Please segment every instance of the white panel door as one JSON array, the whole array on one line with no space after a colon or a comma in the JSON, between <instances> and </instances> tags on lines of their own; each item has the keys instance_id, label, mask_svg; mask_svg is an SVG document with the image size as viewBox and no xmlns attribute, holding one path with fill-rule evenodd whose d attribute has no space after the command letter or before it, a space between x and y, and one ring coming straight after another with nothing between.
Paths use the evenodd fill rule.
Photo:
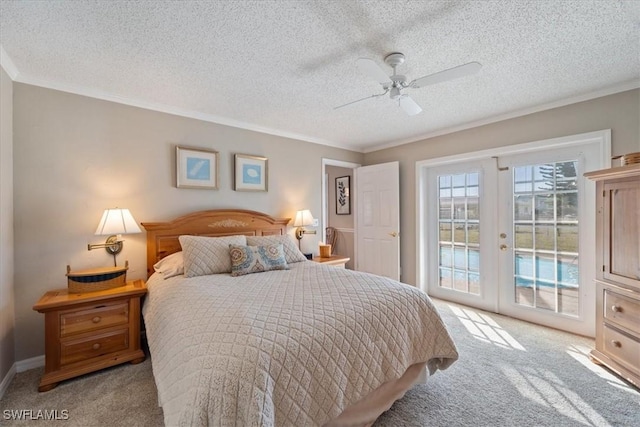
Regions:
<instances>
[{"instance_id":1,"label":"white panel door","mask_svg":"<svg viewBox=\"0 0 640 427\"><path fill-rule=\"evenodd\" d=\"M399 257L400 249L399 226L399 162L381 164L362 167L355 169L356 197L357 270L372 273L398 280L400 280L400 272Z\"/></svg>"}]
</instances>

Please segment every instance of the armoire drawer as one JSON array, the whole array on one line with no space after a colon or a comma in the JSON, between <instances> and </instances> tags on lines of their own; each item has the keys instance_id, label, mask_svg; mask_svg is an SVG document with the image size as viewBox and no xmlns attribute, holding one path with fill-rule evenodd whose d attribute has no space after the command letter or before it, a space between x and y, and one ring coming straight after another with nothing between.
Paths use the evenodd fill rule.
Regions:
<instances>
[{"instance_id":1,"label":"armoire drawer","mask_svg":"<svg viewBox=\"0 0 640 427\"><path fill-rule=\"evenodd\" d=\"M604 296L603 309L604 317L607 322L614 323L624 328L640 334L640 300L621 295L610 289L604 289Z\"/></svg>"},{"instance_id":2,"label":"armoire drawer","mask_svg":"<svg viewBox=\"0 0 640 427\"><path fill-rule=\"evenodd\" d=\"M638 365L640 362L640 341L624 334L610 327L605 324L603 331L603 345L605 352L607 355L621 364L626 366L630 369L637 369Z\"/></svg>"}]
</instances>

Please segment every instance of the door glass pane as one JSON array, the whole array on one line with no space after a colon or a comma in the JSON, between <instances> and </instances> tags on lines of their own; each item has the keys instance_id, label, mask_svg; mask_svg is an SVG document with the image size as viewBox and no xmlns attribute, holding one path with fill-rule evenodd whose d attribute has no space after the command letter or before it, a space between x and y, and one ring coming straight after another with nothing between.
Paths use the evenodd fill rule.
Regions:
<instances>
[{"instance_id":1,"label":"door glass pane","mask_svg":"<svg viewBox=\"0 0 640 427\"><path fill-rule=\"evenodd\" d=\"M452 240L452 232L451 228L452 226L451 222L440 222L439 225L439 240L442 242L451 242Z\"/></svg>"},{"instance_id":2,"label":"door glass pane","mask_svg":"<svg viewBox=\"0 0 640 427\"><path fill-rule=\"evenodd\" d=\"M477 295L480 295L480 253L479 248L480 236L480 203L479 172L440 176L438 178L438 205L439 275L440 287Z\"/></svg>"},{"instance_id":3,"label":"door glass pane","mask_svg":"<svg viewBox=\"0 0 640 427\"><path fill-rule=\"evenodd\" d=\"M576 192L562 193L557 194L557 217L559 221L575 221L577 218L578 207L577 198L577 190Z\"/></svg>"},{"instance_id":4,"label":"door glass pane","mask_svg":"<svg viewBox=\"0 0 640 427\"><path fill-rule=\"evenodd\" d=\"M565 161L555 163L521 166L513 168L513 232L514 294L515 302L521 305L568 315L575 316L579 315L578 212L577 161Z\"/></svg>"},{"instance_id":5,"label":"door glass pane","mask_svg":"<svg viewBox=\"0 0 640 427\"><path fill-rule=\"evenodd\" d=\"M529 165L524 167L514 167L514 192L519 193L523 192L526 193L530 193L532 190L532 185L533 181L532 176L532 169Z\"/></svg>"},{"instance_id":6,"label":"door glass pane","mask_svg":"<svg viewBox=\"0 0 640 427\"><path fill-rule=\"evenodd\" d=\"M533 198L529 195L518 195L514 197L514 219L517 221L532 221L533 217L533 213L532 202Z\"/></svg>"},{"instance_id":7,"label":"door glass pane","mask_svg":"<svg viewBox=\"0 0 640 427\"><path fill-rule=\"evenodd\" d=\"M516 276L515 301L517 303L524 306L534 307L535 303L533 287L534 281L532 280Z\"/></svg>"},{"instance_id":8,"label":"door glass pane","mask_svg":"<svg viewBox=\"0 0 640 427\"><path fill-rule=\"evenodd\" d=\"M453 201L454 207L454 219L459 220L464 220L466 216L466 210L465 206L466 198L464 197L454 197Z\"/></svg>"},{"instance_id":9,"label":"door glass pane","mask_svg":"<svg viewBox=\"0 0 640 427\"><path fill-rule=\"evenodd\" d=\"M466 256L464 248L460 247L456 247L454 250L454 264L455 268L460 269L465 269L466 265Z\"/></svg>"},{"instance_id":10,"label":"door glass pane","mask_svg":"<svg viewBox=\"0 0 640 427\"><path fill-rule=\"evenodd\" d=\"M440 203L439 207L440 211L439 216L442 219L451 219L452 217L452 212L451 199L449 198L445 198L441 197L440 199Z\"/></svg>"},{"instance_id":11,"label":"door glass pane","mask_svg":"<svg viewBox=\"0 0 640 427\"><path fill-rule=\"evenodd\" d=\"M441 268L439 269L440 275L439 279L440 283L440 286L444 288L452 288L451 271L451 269L445 268Z\"/></svg>"},{"instance_id":12,"label":"door glass pane","mask_svg":"<svg viewBox=\"0 0 640 427\"><path fill-rule=\"evenodd\" d=\"M578 224L564 224L557 226L557 241L558 251L563 252L578 253Z\"/></svg>"},{"instance_id":13,"label":"door glass pane","mask_svg":"<svg viewBox=\"0 0 640 427\"><path fill-rule=\"evenodd\" d=\"M553 251L555 247L555 228L553 225L549 225L535 224L535 249Z\"/></svg>"},{"instance_id":14,"label":"door glass pane","mask_svg":"<svg viewBox=\"0 0 640 427\"><path fill-rule=\"evenodd\" d=\"M479 245L479 224L477 223L467 223L467 243L469 243L473 246Z\"/></svg>"},{"instance_id":15,"label":"door glass pane","mask_svg":"<svg viewBox=\"0 0 640 427\"><path fill-rule=\"evenodd\" d=\"M554 196L549 194L545 194L541 195L535 195L535 215L537 221L553 221L554 217Z\"/></svg>"},{"instance_id":16,"label":"door glass pane","mask_svg":"<svg viewBox=\"0 0 640 427\"><path fill-rule=\"evenodd\" d=\"M517 224L515 227L514 233L515 247L520 248L533 249L533 228L531 225L527 225Z\"/></svg>"},{"instance_id":17,"label":"door glass pane","mask_svg":"<svg viewBox=\"0 0 640 427\"><path fill-rule=\"evenodd\" d=\"M469 197L467 200L467 219L476 220L480 219L479 218L479 199L476 197Z\"/></svg>"}]
</instances>

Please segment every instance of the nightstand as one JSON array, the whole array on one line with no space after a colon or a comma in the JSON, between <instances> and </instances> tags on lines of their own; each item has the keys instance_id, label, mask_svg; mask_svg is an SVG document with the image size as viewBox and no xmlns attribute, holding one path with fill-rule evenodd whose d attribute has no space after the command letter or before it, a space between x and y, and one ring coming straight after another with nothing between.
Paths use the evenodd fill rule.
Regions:
<instances>
[{"instance_id":1,"label":"nightstand","mask_svg":"<svg viewBox=\"0 0 640 427\"><path fill-rule=\"evenodd\" d=\"M312 261L323 264L335 266L339 268L345 268L346 263L351 259L345 256L337 255L333 255L328 257L313 257Z\"/></svg>"},{"instance_id":2,"label":"nightstand","mask_svg":"<svg viewBox=\"0 0 640 427\"><path fill-rule=\"evenodd\" d=\"M40 382L38 390L42 392L52 390L60 381L126 362L137 363L144 361L145 355L141 349L140 336L141 299L147 292L145 281L140 280L128 281L125 286L100 291L81 293L69 293L67 289L54 290L45 293L32 308L45 315L45 372Z\"/></svg>"}]
</instances>

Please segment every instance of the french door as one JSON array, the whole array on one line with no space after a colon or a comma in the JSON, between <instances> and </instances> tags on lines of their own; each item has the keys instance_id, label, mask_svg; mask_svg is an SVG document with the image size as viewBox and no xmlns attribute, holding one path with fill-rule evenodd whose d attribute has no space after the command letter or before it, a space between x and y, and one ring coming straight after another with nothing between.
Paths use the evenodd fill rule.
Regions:
<instances>
[{"instance_id":1,"label":"french door","mask_svg":"<svg viewBox=\"0 0 640 427\"><path fill-rule=\"evenodd\" d=\"M496 186L497 173L493 159L463 162L430 168L428 172L429 201L426 205L426 216L431 219L428 229L426 254L430 254L427 280L429 295L492 311L497 311L498 287L489 285L497 282L498 278L492 265L495 261L495 257L487 249L495 246L497 242L495 238L497 223L488 219L495 215L496 195L491 188Z\"/></svg>"},{"instance_id":2,"label":"french door","mask_svg":"<svg viewBox=\"0 0 640 427\"><path fill-rule=\"evenodd\" d=\"M425 219L424 249L426 273L423 277L430 295L584 335L593 335L595 323L594 249L595 211L595 191L592 184L582 177L584 172L602 167L600 147L596 144L584 144L557 149L533 150L502 156L494 156L428 167L424 176L426 196L422 214Z\"/></svg>"}]
</instances>

